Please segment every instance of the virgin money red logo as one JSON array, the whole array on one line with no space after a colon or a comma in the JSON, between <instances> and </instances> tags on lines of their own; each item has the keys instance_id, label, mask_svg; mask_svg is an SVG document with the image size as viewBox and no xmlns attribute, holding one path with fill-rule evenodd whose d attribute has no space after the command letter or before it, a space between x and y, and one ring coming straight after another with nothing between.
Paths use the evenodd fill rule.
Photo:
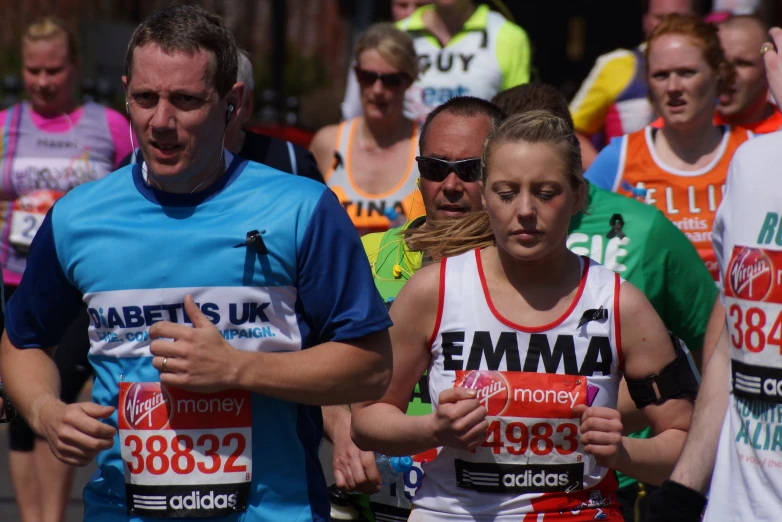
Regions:
<instances>
[{"instance_id":1,"label":"virgin money red logo","mask_svg":"<svg viewBox=\"0 0 782 522\"><path fill-rule=\"evenodd\" d=\"M769 292L772 282L771 262L765 253L760 249L743 247L734 251L728 271L728 277L731 291L738 298L756 301L762 300Z\"/></svg>"},{"instance_id":2,"label":"virgin money red logo","mask_svg":"<svg viewBox=\"0 0 782 522\"><path fill-rule=\"evenodd\" d=\"M64 192L47 189L40 189L27 194L16 200L14 206L16 210L20 210L43 214L47 213L58 199L64 196Z\"/></svg>"},{"instance_id":3,"label":"virgin money red logo","mask_svg":"<svg viewBox=\"0 0 782 522\"><path fill-rule=\"evenodd\" d=\"M125 397L124 408L124 417L132 429L152 430L165 428L169 421L171 409L171 401L167 391L158 383L146 382L132 384Z\"/></svg>"},{"instance_id":4,"label":"virgin money red logo","mask_svg":"<svg viewBox=\"0 0 782 522\"><path fill-rule=\"evenodd\" d=\"M498 416L502 414L508 405L510 397L509 386L507 382L501 373L493 371L476 370L470 372L465 376L460 385L462 387L476 390L478 400L487 410L489 416Z\"/></svg>"}]
</instances>

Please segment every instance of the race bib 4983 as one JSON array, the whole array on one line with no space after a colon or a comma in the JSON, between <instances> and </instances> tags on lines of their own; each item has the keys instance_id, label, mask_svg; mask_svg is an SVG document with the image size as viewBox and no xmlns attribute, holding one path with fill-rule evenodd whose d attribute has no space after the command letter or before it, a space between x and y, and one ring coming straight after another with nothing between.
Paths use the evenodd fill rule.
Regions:
<instances>
[{"instance_id":1,"label":"race bib 4983","mask_svg":"<svg viewBox=\"0 0 782 522\"><path fill-rule=\"evenodd\" d=\"M125 466L126 495L129 515L170 518L222 516L246 510L252 471L252 432L251 397L249 392L233 390L205 394L192 392L154 382L120 382L118 417L121 453Z\"/></svg>"},{"instance_id":2,"label":"race bib 4983","mask_svg":"<svg viewBox=\"0 0 782 522\"><path fill-rule=\"evenodd\" d=\"M594 398L588 396L597 392L597 387L588 386L586 377L569 375L490 371L457 371L455 386L477 389L477 398L488 411L489 430L486 440L471 457L455 460L456 482L458 486L482 492L507 493L515 494L569 492L583 489L584 453L579 441L579 419L573 416L572 410L576 405L590 404Z\"/></svg>"}]
</instances>

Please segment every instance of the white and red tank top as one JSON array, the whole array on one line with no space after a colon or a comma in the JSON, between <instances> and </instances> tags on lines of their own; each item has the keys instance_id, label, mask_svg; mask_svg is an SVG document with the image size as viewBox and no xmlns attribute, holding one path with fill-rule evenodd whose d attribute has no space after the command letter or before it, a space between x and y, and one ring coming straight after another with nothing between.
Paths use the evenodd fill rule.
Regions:
<instances>
[{"instance_id":1,"label":"white and red tank top","mask_svg":"<svg viewBox=\"0 0 782 522\"><path fill-rule=\"evenodd\" d=\"M456 385L474 388L488 412L489 429L486 440L474 453L442 447L433 461L424 463L425 480L414 498L413 521L488 520L585 520L621 520L621 512L613 494L618 486L613 471L597 464L580 443L580 420L571 411L577 405L616 407L622 365L618 305L621 277L587 258L581 258L582 274L577 294L567 311L554 322L535 328L512 323L494 308L485 279L479 249L441 262L438 316L432 338L432 360L429 370L430 393L435 409L441 392Z\"/></svg>"}]
</instances>

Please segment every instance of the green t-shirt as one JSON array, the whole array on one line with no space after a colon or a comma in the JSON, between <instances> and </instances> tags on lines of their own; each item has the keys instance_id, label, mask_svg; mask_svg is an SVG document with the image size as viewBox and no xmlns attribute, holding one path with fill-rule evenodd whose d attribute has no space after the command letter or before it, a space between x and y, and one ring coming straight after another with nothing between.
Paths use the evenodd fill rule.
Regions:
<instances>
[{"instance_id":1,"label":"green t-shirt","mask_svg":"<svg viewBox=\"0 0 782 522\"><path fill-rule=\"evenodd\" d=\"M709 317L717 295L717 288L703 262L688 238L656 208L619 194L603 190L590 185L588 211L575 216L571 221L567 243L568 248L579 255L585 255L616 272L644 293L668 329L683 340L690 350L697 351L701 349ZM620 489L637 481L618 473ZM623 237L611 234L613 228L620 228L615 223L621 220ZM648 428L630 436L649 437L652 431Z\"/></svg>"}]
</instances>

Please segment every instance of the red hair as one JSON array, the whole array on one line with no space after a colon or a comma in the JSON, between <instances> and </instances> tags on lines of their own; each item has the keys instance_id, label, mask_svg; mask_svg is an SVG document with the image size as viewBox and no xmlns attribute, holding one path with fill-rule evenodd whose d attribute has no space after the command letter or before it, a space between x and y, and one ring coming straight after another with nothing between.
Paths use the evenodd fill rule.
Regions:
<instances>
[{"instance_id":1,"label":"red hair","mask_svg":"<svg viewBox=\"0 0 782 522\"><path fill-rule=\"evenodd\" d=\"M664 35L681 35L689 38L702 52L704 60L711 69L718 75L718 91L720 92L733 83L736 74L733 66L726 58L720 43L716 26L706 22L694 15L672 13L665 16L650 36L645 51L646 65L648 74L649 53L653 42Z\"/></svg>"}]
</instances>

